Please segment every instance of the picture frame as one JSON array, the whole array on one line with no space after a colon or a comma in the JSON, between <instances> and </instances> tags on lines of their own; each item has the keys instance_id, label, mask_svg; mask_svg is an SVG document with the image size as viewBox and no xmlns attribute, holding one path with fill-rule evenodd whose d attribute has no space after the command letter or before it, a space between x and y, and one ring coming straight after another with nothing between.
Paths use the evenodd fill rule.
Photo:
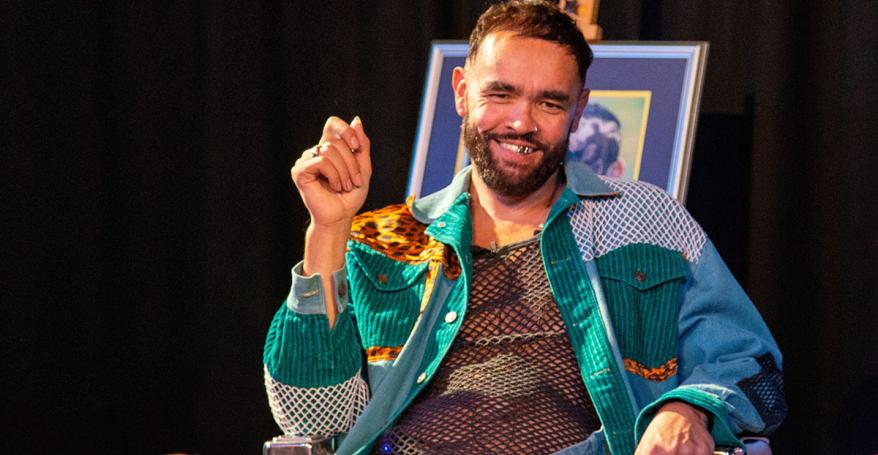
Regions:
<instances>
[{"instance_id":1,"label":"picture frame","mask_svg":"<svg viewBox=\"0 0 878 455\"><path fill-rule=\"evenodd\" d=\"M600 174L646 181L663 188L680 202L685 202L708 49L708 42L603 42L591 45L595 59L588 71L586 86L591 90L589 105L581 118L579 130L571 136L567 160L582 159ZM407 190L407 194L421 197L441 189L449 183L456 172L469 163L469 157L461 137L461 120L454 108L454 95L451 81L453 68L464 65L469 45L463 41L434 41L431 49Z\"/></svg>"}]
</instances>

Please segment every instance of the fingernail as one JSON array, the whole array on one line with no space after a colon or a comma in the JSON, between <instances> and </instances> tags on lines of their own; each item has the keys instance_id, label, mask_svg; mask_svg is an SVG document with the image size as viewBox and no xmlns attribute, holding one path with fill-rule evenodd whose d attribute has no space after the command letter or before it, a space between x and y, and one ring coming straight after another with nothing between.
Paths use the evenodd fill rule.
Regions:
<instances>
[{"instance_id":1,"label":"fingernail","mask_svg":"<svg viewBox=\"0 0 878 455\"><path fill-rule=\"evenodd\" d=\"M357 150L360 146L359 142L356 136L352 136L351 139L351 145L353 150Z\"/></svg>"},{"instance_id":2,"label":"fingernail","mask_svg":"<svg viewBox=\"0 0 878 455\"><path fill-rule=\"evenodd\" d=\"M352 187L352 184L350 179L349 179L345 181L344 182L344 187L345 191L351 191Z\"/></svg>"},{"instance_id":3,"label":"fingernail","mask_svg":"<svg viewBox=\"0 0 878 455\"><path fill-rule=\"evenodd\" d=\"M354 175L353 180L357 187L361 187L363 184L361 174L358 173Z\"/></svg>"}]
</instances>

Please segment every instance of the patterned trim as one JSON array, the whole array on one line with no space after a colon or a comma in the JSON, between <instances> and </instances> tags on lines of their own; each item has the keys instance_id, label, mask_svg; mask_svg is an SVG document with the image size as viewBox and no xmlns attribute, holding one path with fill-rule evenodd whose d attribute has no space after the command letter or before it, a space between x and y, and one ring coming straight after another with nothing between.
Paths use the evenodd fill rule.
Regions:
<instances>
[{"instance_id":1,"label":"patterned trim","mask_svg":"<svg viewBox=\"0 0 878 455\"><path fill-rule=\"evenodd\" d=\"M655 381L657 382L664 381L677 374L677 358L673 358L669 360L664 364L658 367L652 368L646 366L632 359L625 358L623 360L624 366L627 371L650 381Z\"/></svg>"},{"instance_id":2,"label":"patterned trim","mask_svg":"<svg viewBox=\"0 0 878 455\"><path fill-rule=\"evenodd\" d=\"M569 214L574 235L584 260L591 261L625 245L641 243L649 244L680 252L687 261L698 263L707 238L704 232L683 206L659 188L645 182L604 179L608 185L622 194L617 198L584 198Z\"/></svg>"},{"instance_id":3,"label":"patterned trim","mask_svg":"<svg viewBox=\"0 0 878 455\"><path fill-rule=\"evenodd\" d=\"M395 360L401 351L403 346L392 347L374 346L366 349L367 362L375 362L389 360Z\"/></svg>"},{"instance_id":4,"label":"patterned trim","mask_svg":"<svg viewBox=\"0 0 878 455\"><path fill-rule=\"evenodd\" d=\"M369 398L369 389L359 372L348 380L336 385L324 387L294 387L279 382L272 378L266 367L264 367L264 379L270 407L275 420L285 435L321 437L329 437L346 432L352 427L355 420L362 412Z\"/></svg>"},{"instance_id":5,"label":"patterned trim","mask_svg":"<svg viewBox=\"0 0 878 455\"><path fill-rule=\"evenodd\" d=\"M419 264L431 260L441 262L445 270L445 276L451 279L457 279L460 274L460 264L452 249L426 234L426 225L418 221L412 216L410 208L403 204L396 204L377 210L363 213L354 219L352 225L351 239L355 242L365 245L391 259L411 265Z\"/></svg>"}]
</instances>

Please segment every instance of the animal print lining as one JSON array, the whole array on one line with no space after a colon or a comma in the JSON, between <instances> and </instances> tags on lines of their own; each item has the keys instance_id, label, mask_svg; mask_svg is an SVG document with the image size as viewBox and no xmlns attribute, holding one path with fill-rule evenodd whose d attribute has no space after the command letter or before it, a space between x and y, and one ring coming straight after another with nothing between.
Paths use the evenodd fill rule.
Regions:
<instances>
[{"instance_id":1,"label":"animal print lining","mask_svg":"<svg viewBox=\"0 0 878 455\"><path fill-rule=\"evenodd\" d=\"M351 239L387 256L394 260L413 265L433 260L442 263L446 278L455 279L460 276L460 264L452 249L426 234L426 225L416 220L413 216L409 207L403 204L396 204L377 210L364 213L353 219Z\"/></svg>"}]
</instances>

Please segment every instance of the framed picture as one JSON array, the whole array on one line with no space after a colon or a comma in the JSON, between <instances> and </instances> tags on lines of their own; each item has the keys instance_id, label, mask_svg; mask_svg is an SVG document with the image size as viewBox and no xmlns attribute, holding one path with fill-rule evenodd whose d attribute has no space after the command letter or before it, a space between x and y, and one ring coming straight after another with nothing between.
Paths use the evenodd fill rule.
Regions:
<instances>
[{"instance_id":1,"label":"framed picture","mask_svg":"<svg viewBox=\"0 0 878 455\"><path fill-rule=\"evenodd\" d=\"M708 48L707 42L603 42L591 45L595 58L589 70L586 86L591 89L589 103L579 120L580 126L569 138L567 160L585 161L597 174L647 181L663 188L681 202L685 202L697 116ZM461 137L461 120L454 108L454 98L451 81L453 68L464 65L468 49L467 42L433 42L424 92L407 193L419 197L439 190L450 182L454 174L469 163L469 157Z\"/></svg>"}]
</instances>

